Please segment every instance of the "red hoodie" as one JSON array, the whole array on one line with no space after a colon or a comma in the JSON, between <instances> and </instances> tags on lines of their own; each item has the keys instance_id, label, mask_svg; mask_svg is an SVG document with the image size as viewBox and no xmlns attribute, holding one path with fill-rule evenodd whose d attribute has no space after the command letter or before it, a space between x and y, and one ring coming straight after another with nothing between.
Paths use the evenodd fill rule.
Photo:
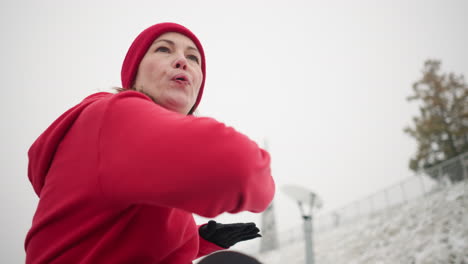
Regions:
<instances>
[{"instance_id":1,"label":"red hoodie","mask_svg":"<svg viewBox=\"0 0 468 264\"><path fill-rule=\"evenodd\" d=\"M273 197L275 188L271 175L269 154L245 136L212 119L181 115L163 108L139 92L127 91L116 94L100 93L91 95L59 117L33 144L29 151L29 161L28 176L40 200L32 224L25 241L26 263L158 263L187 264L197 258L223 248L200 238L192 213L211 218L225 212L236 213L242 211L260 212L266 209Z\"/></svg>"}]
</instances>

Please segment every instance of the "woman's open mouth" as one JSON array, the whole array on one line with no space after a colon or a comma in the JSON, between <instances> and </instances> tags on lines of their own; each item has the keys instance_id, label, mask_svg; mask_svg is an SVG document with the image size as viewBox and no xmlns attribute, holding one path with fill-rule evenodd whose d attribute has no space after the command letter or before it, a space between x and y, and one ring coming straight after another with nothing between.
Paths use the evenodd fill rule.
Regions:
<instances>
[{"instance_id":1,"label":"woman's open mouth","mask_svg":"<svg viewBox=\"0 0 468 264\"><path fill-rule=\"evenodd\" d=\"M190 83L189 79L188 79L187 75L183 74L177 74L171 78L171 80L182 85L189 85Z\"/></svg>"}]
</instances>

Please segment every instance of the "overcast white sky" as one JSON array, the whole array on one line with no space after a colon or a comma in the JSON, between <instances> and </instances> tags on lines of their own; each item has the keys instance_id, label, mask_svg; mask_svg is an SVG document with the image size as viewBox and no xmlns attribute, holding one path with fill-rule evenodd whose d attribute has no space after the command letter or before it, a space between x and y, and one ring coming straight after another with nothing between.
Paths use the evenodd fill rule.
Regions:
<instances>
[{"instance_id":1,"label":"overcast white sky","mask_svg":"<svg viewBox=\"0 0 468 264\"><path fill-rule=\"evenodd\" d=\"M0 256L6 260L1 263L18 263L24 260L23 242L38 201L27 179L27 150L36 137L63 112L86 96L97 91L111 91L111 87L120 85L120 67L128 47L139 32L152 24L167 21L181 23L189 28L199 37L206 51L207 75L204 97L199 108L203 115L213 117L235 127L260 143L267 137L273 160L272 167L278 187L284 184L298 184L322 195L327 210L339 207L412 175L407 168L408 159L415 151L415 142L401 131L417 112L416 104L404 100L411 92L411 84L421 77L422 63L429 58L441 59L443 70L468 75L467 35L468 15L468 2L463 0L418 1L302 1L298 0L278 1L116 1L8 0L0 2L0 24L2 39L0 44L2 89L0 117L3 125L1 133L0 238ZM279 189L275 198L277 221L280 231L300 223L299 210ZM221 216L220 221L260 221L257 215L242 214L238 216Z\"/></svg>"}]
</instances>

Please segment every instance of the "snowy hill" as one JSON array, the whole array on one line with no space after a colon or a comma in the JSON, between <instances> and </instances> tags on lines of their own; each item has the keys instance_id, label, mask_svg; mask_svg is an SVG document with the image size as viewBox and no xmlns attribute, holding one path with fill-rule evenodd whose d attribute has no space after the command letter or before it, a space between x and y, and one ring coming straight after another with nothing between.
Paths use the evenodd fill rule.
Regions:
<instances>
[{"instance_id":1,"label":"snowy hill","mask_svg":"<svg viewBox=\"0 0 468 264\"><path fill-rule=\"evenodd\" d=\"M385 264L389 263L416 264L468 264L468 181L443 188L435 189L426 195L372 215L360 218L352 222L348 222L334 229L321 232L317 230L314 238L315 264ZM255 256L266 264L284 263L293 264L305 263L304 256L304 243L300 240L296 242L282 243L279 250L263 254L248 253Z\"/></svg>"}]
</instances>

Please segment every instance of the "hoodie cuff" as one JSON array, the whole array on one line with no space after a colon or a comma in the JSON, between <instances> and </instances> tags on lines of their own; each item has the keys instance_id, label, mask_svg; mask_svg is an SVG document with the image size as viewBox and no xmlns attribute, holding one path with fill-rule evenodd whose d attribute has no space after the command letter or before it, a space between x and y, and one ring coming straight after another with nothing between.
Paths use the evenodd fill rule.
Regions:
<instances>
[{"instance_id":1,"label":"hoodie cuff","mask_svg":"<svg viewBox=\"0 0 468 264\"><path fill-rule=\"evenodd\" d=\"M221 247L213 243L206 240L200 236L198 234L199 240L199 249L198 253L197 258L205 256L210 254L216 251L225 250L227 249L222 247ZM198 228L202 226L204 225L199 225Z\"/></svg>"}]
</instances>

